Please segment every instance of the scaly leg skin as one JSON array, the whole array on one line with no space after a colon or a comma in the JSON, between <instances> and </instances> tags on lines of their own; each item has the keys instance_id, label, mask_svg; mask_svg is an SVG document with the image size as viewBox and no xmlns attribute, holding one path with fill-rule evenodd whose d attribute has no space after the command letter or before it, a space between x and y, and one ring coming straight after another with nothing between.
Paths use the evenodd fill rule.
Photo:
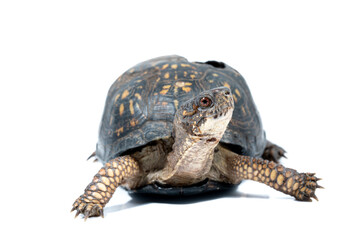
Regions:
<instances>
[{"instance_id":1,"label":"scaly leg skin","mask_svg":"<svg viewBox=\"0 0 360 240\"><path fill-rule=\"evenodd\" d=\"M266 159L272 161L279 162L279 159L282 157L286 158L285 154L286 152L284 149L277 145L272 143L273 142L267 141L267 144L262 156L263 159Z\"/></svg>"},{"instance_id":2,"label":"scaly leg skin","mask_svg":"<svg viewBox=\"0 0 360 240\"><path fill-rule=\"evenodd\" d=\"M247 156L241 156L239 155L230 160L228 166L233 178L234 183L239 182L243 179L253 180L267 185L286 194L293 196L298 200L303 201L311 201L311 198L318 200L315 194L315 190L322 187L317 184L317 181L322 179L315 177L315 173L300 173L293 169L287 168L273 161L266 160L259 158L255 158Z\"/></svg>"},{"instance_id":3,"label":"scaly leg skin","mask_svg":"<svg viewBox=\"0 0 360 240\"><path fill-rule=\"evenodd\" d=\"M111 160L102 167L98 173L94 177L91 183L85 189L83 194L74 202L73 207L71 211L77 210L76 217L81 213L83 214L85 221L88 217L99 216L103 216L103 209L110 199L118 186L122 185L131 186L136 183L139 177L140 170L138 164L135 159L129 156L123 156Z\"/></svg>"}]
</instances>

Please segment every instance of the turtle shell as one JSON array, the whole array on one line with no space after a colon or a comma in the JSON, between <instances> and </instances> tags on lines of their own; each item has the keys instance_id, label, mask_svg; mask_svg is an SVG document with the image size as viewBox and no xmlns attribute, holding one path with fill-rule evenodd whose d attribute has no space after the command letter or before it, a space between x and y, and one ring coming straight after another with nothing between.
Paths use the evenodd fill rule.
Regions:
<instances>
[{"instance_id":1,"label":"turtle shell","mask_svg":"<svg viewBox=\"0 0 360 240\"><path fill-rule=\"evenodd\" d=\"M248 87L244 79L236 70L221 62L209 61L205 63L191 62L181 56L164 56L143 62L128 70L114 82L108 93L99 132L99 139L97 144L96 155L101 161L106 162L113 158L121 155L128 150L142 146L156 140L172 137L173 127L173 120L176 110L182 103L203 91L222 86L230 88L233 95L235 107L231 121L220 142L237 152L242 154L256 157L261 156L266 144L265 134L263 130L261 120Z\"/></svg>"}]
</instances>

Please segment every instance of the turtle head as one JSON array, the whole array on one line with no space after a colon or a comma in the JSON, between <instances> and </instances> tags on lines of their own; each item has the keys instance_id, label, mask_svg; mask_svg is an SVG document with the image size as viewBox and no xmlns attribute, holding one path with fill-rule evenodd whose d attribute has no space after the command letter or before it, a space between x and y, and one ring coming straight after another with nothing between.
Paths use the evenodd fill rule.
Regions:
<instances>
[{"instance_id":1,"label":"turtle head","mask_svg":"<svg viewBox=\"0 0 360 240\"><path fill-rule=\"evenodd\" d=\"M206 137L214 137L219 141L226 129L228 124L231 119L234 107L234 101L230 89L226 87L219 87L199 93L198 95L181 105L176 114L176 118L178 122L187 133L193 136Z\"/></svg>"}]
</instances>

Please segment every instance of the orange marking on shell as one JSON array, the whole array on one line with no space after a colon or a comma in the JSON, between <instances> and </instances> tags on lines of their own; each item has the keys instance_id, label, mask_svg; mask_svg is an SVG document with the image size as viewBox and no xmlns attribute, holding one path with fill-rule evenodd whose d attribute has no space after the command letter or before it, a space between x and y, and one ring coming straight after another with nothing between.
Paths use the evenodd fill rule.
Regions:
<instances>
[{"instance_id":1,"label":"orange marking on shell","mask_svg":"<svg viewBox=\"0 0 360 240\"><path fill-rule=\"evenodd\" d=\"M235 93L240 97L241 97L241 95L238 89L235 89Z\"/></svg>"},{"instance_id":2,"label":"orange marking on shell","mask_svg":"<svg viewBox=\"0 0 360 240\"><path fill-rule=\"evenodd\" d=\"M135 97L139 100L143 99L142 98L140 94L139 93L135 93Z\"/></svg>"},{"instance_id":3,"label":"orange marking on shell","mask_svg":"<svg viewBox=\"0 0 360 240\"><path fill-rule=\"evenodd\" d=\"M245 106L241 106L241 109L244 115L246 115L246 111L244 107Z\"/></svg>"},{"instance_id":4,"label":"orange marking on shell","mask_svg":"<svg viewBox=\"0 0 360 240\"><path fill-rule=\"evenodd\" d=\"M162 102L161 105L163 106L167 106L168 104L168 102Z\"/></svg>"},{"instance_id":5,"label":"orange marking on shell","mask_svg":"<svg viewBox=\"0 0 360 240\"><path fill-rule=\"evenodd\" d=\"M211 74L215 77L218 77L219 75L215 73Z\"/></svg>"},{"instance_id":6,"label":"orange marking on shell","mask_svg":"<svg viewBox=\"0 0 360 240\"><path fill-rule=\"evenodd\" d=\"M120 94L117 94L114 100L115 104L117 101L120 96Z\"/></svg>"},{"instance_id":7,"label":"orange marking on shell","mask_svg":"<svg viewBox=\"0 0 360 240\"><path fill-rule=\"evenodd\" d=\"M168 72L164 74L164 78L167 79L170 77L170 73Z\"/></svg>"},{"instance_id":8,"label":"orange marking on shell","mask_svg":"<svg viewBox=\"0 0 360 240\"><path fill-rule=\"evenodd\" d=\"M129 106L131 115L134 115L134 109L133 104L133 100L130 100L129 102Z\"/></svg>"},{"instance_id":9,"label":"orange marking on shell","mask_svg":"<svg viewBox=\"0 0 360 240\"><path fill-rule=\"evenodd\" d=\"M123 103L122 103L119 108L120 117L121 115L122 117L122 115L124 111L124 107Z\"/></svg>"},{"instance_id":10,"label":"orange marking on shell","mask_svg":"<svg viewBox=\"0 0 360 240\"><path fill-rule=\"evenodd\" d=\"M230 86L226 81L223 86L228 87L226 88L230 88Z\"/></svg>"},{"instance_id":11,"label":"orange marking on shell","mask_svg":"<svg viewBox=\"0 0 360 240\"><path fill-rule=\"evenodd\" d=\"M136 126L136 125L138 121L134 119L133 118L130 122L130 124L132 127Z\"/></svg>"},{"instance_id":12,"label":"orange marking on shell","mask_svg":"<svg viewBox=\"0 0 360 240\"><path fill-rule=\"evenodd\" d=\"M161 96L162 95L165 95L169 90L170 89L164 89L160 91ZM155 95L155 94L154 93L154 95Z\"/></svg>"},{"instance_id":13,"label":"orange marking on shell","mask_svg":"<svg viewBox=\"0 0 360 240\"><path fill-rule=\"evenodd\" d=\"M161 69L163 70L167 68L169 65L170 64L164 64Z\"/></svg>"},{"instance_id":14,"label":"orange marking on shell","mask_svg":"<svg viewBox=\"0 0 360 240\"><path fill-rule=\"evenodd\" d=\"M172 64L171 67L173 69L177 69L178 65L176 64Z\"/></svg>"},{"instance_id":15,"label":"orange marking on shell","mask_svg":"<svg viewBox=\"0 0 360 240\"><path fill-rule=\"evenodd\" d=\"M172 86L170 85L165 85L164 84L163 89L168 89Z\"/></svg>"},{"instance_id":16,"label":"orange marking on shell","mask_svg":"<svg viewBox=\"0 0 360 240\"><path fill-rule=\"evenodd\" d=\"M129 91L128 90L124 90L124 92L122 94L121 99L122 99L126 98L129 94Z\"/></svg>"},{"instance_id":17,"label":"orange marking on shell","mask_svg":"<svg viewBox=\"0 0 360 240\"><path fill-rule=\"evenodd\" d=\"M184 87L181 89L187 93L191 91L191 88L189 87Z\"/></svg>"},{"instance_id":18,"label":"orange marking on shell","mask_svg":"<svg viewBox=\"0 0 360 240\"><path fill-rule=\"evenodd\" d=\"M192 74L190 75L191 79L193 79L197 76L193 74Z\"/></svg>"},{"instance_id":19,"label":"orange marking on shell","mask_svg":"<svg viewBox=\"0 0 360 240\"><path fill-rule=\"evenodd\" d=\"M122 127L118 129L114 132L118 135L116 136L120 136L120 132L121 134L124 130L124 128Z\"/></svg>"},{"instance_id":20,"label":"orange marking on shell","mask_svg":"<svg viewBox=\"0 0 360 240\"><path fill-rule=\"evenodd\" d=\"M180 64L182 68L183 67L190 67L190 64Z\"/></svg>"},{"instance_id":21,"label":"orange marking on shell","mask_svg":"<svg viewBox=\"0 0 360 240\"><path fill-rule=\"evenodd\" d=\"M175 86L178 87L184 87L185 86L185 82L181 81L179 81L175 83Z\"/></svg>"}]
</instances>

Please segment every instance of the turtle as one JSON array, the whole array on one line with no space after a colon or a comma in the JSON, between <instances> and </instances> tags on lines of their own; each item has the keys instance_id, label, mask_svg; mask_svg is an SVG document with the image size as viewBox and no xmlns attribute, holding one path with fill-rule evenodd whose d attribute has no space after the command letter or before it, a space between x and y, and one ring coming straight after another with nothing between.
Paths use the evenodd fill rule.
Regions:
<instances>
[{"instance_id":1,"label":"turtle","mask_svg":"<svg viewBox=\"0 0 360 240\"><path fill-rule=\"evenodd\" d=\"M197 62L189 62L186 58L175 55L152 58L138 64L121 75L109 89L101 121L96 151L90 156L103 163L103 166L93 178L91 182L73 204L72 211L76 210L76 216L83 214L85 220L89 217L103 216L103 210L117 188L121 187L132 193L142 193L179 196L205 193L238 186L244 180L251 180L263 183L300 201L318 200L315 194L316 189L321 187L317 183L320 179L313 173L301 173L280 164L280 158L285 157L285 149L267 140L260 116L245 80L240 73L225 63L217 61Z\"/></svg>"}]
</instances>

